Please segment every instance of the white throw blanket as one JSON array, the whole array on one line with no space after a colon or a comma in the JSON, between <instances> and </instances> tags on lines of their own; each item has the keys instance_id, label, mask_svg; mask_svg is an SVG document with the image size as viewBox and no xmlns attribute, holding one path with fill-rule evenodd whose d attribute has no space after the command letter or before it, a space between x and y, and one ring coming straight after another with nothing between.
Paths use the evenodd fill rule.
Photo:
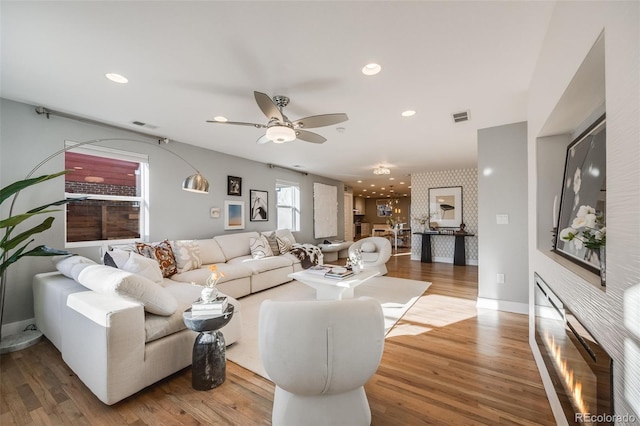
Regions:
<instances>
[{"instance_id":1,"label":"white throw blanket","mask_svg":"<svg viewBox=\"0 0 640 426\"><path fill-rule=\"evenodd\" d=\"M242 336L237 342L227 348L226 355L227 359L268 379L260 358L258 347L258 320L260 305L265 300L291 301L298 300L316 300L315 290L298 281L294 281L281 285L240 299L242 318ZM385 335L429 287L431 283L390 277L375 277L355 288L354 297L370 296L380 301L385 319Z\"/></svg>"}]
</instances>

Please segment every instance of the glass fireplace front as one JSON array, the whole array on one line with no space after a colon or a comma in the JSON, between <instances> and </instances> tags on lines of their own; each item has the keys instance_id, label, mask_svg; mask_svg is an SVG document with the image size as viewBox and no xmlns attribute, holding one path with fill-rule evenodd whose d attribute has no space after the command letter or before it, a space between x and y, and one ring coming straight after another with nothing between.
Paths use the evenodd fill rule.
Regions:
<instances>
[{"instance_id":1,"label":"glass fireplace front","mask_svg":"<svg viewBox=\"0 0 640 426\"><path fill-rule=\"evenodd\" d=\"M569 424L612 424L606 420L611 418L613 413L612 394L612 360L595 339L566 306L551 290L537 273L535 279L535 338L540 351Z\"/></svg>"}]
</instances>

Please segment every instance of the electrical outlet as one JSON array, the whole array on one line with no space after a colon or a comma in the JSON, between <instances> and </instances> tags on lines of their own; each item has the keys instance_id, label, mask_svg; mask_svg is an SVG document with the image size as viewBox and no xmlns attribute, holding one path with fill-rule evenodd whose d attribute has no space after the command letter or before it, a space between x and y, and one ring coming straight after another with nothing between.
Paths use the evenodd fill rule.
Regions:
<instances>
[{"instance_id":1,"label":"electrical outlet","mask_svg":"<svg viewBox=\"0 0 640 426\"><path fill-rule=\"evenodd\" d=\"M505 225L509 224L509 215L507 214L497 214L496 217L496 223L500 225Z\"/></svg>"},{"instance_id":2,"label":"electrical outlet","mask_svg":"<svg viewBox=\"0 0 640 426\"><path fill-rule=\"evenodd\" d=\"M497 276L497 283L500 284L504 284L505 282L505 274L501 273L498 273Z\"/></svg>"}]
</instances>

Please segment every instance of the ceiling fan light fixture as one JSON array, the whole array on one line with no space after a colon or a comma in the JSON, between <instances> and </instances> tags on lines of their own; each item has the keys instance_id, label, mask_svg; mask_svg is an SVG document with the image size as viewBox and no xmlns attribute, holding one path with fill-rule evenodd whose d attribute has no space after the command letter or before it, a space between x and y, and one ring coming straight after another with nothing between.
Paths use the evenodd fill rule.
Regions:
<instances>
[{"instance_id":1,"label":"ceiling fan light fixture","mask_svg":"<svg viewBox=\"0 0 640 426\"><path fill-rule=\"evenodd\" d=\"M294 129L286 126L279 125L275 125L268 128L266 132L266 136L275 143L283 143L295 140L296 136Z\"/></svg>"}]
</instances>

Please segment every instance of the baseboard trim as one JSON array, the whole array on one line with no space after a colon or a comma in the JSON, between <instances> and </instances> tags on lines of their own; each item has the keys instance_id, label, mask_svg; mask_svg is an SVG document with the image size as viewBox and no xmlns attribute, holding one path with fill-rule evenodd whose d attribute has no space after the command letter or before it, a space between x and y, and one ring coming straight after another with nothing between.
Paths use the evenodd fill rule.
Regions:
<instances>
[{"instance_id":1,"label":"baseboard trim","mask_svg":"<svg viewBox=\"0 0 640 426\"><path fill-rule=\"evenodd\" d=\"M496 310L509 312L527 315L529 314L529 305L524 303L515 302L493 299L481 298L477 298L477 302L476 307L479 308Z\"/></svg>"},{"instance_id":2,"label":"baseboard trim","mask_svg":"<svg viewBox=\"0 0 640 426\"><path fill-rule=\"evenodd\" d=\"M436 262L453 264L453 258L443 257L434 257L432 262ZM467 265L478 266L478 260L476 259L467 259L466 262ZM415 260L420 261L421 259L421 255L419 254L413 254L412 252L411 256L411 260Z\"/></svg>"}]
</instances>

